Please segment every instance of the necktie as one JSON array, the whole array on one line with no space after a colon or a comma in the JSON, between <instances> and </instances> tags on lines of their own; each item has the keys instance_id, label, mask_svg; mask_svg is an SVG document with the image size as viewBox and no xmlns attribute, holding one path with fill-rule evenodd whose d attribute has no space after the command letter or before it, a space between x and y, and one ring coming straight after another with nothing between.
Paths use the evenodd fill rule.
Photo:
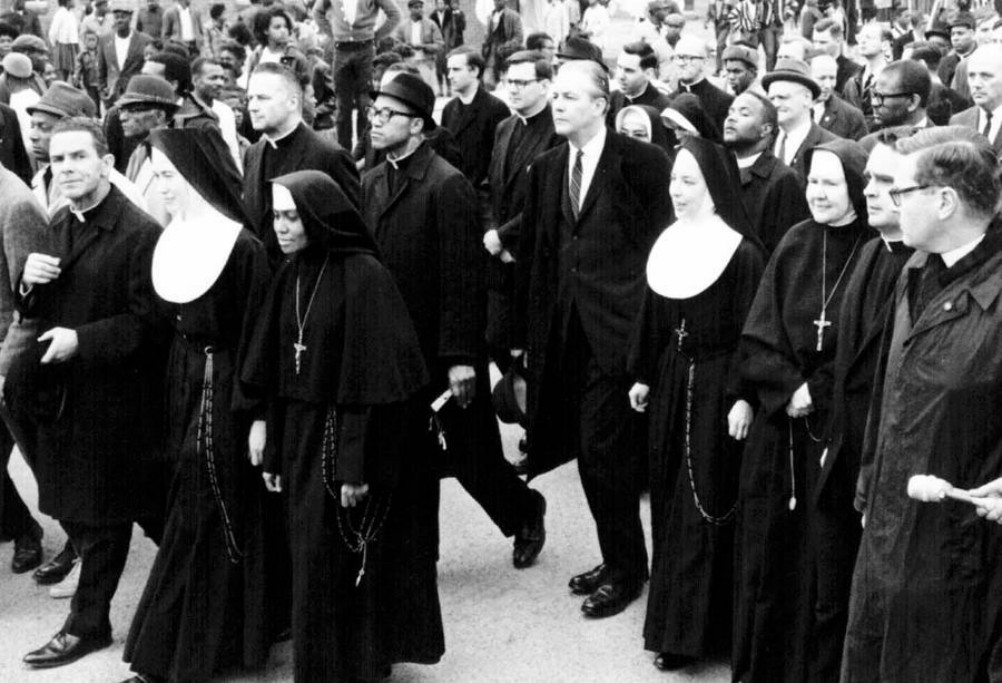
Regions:
<instances>
[{"instance_id":1,"label":"necktie","mask_svg":"<svg viewBox=\"0 0 1002 683\"><path fill-rule=\"evenodd\" d=\"M579 203L583 169L582 164L583 151L579 150L576 155L570 181L569 195L573 216L577 220L580 208Z\"/></svg>"},{"instance_id":2,"label":"necktie","mask_svg":"<svg viewBox=\"0 0 1002 683\"><path fill-rule=\"evenodd\" d=\"M992 122L992 112L986 110L982 110L984 120L984 124L981 133L986 138L991 142L990 133Z\"/></svg>"},{"instance_id":3,"label":"necktie","mask_svg":"<svg viewBox=\"0 0 1002 683\"><path fill-rule=\"evenodd\" d=\"M779 135L779 140L778 140L776 156L785 164L789 162L786 157L786 146L787 136L785 132L781 131Z\"/></svg>"}]
</instances>

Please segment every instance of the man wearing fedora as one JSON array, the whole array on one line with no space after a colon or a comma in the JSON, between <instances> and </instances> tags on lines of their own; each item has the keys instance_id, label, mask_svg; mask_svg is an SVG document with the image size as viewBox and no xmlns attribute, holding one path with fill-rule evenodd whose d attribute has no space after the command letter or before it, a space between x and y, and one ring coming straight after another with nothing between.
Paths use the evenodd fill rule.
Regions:
<instances>
[{"instance_id":1,"label":"man wearing fedora","mask_svg":"<svg viewBox=\"0 0 1002 683\"><path fill-rule=\"evenodd\" d=\"M813 102L820 94L820 87L811 77L808 65L801 60L781 59L776 63L776 69L763 77L762 82L772 104L776 107L779 127L773 150L776 157L797 172L805 184L807 173L805 155L807 151L824 142L836 139L834 135L821 128L811 117Z\"/></svg>"},{"instance_id":2,"label":"man wearing fedora","mask_svg":"<svg viewBox=\"0 0 1002 683\"><path fill-rule=\"evenodd\" d=\"M98 86L100 97L105 106L110 108L125 90L132 76L139 74L144 62L144 50L152 40L150 36L131 28L133 9L130 0L113 0L110 6L114 19L114 30L111 34L100 37L98 49Z\"/></svg>"},{"instance_id":3,"label":"man wearing fedora","mask_svg":"<svg viewBox=\"0 0 1002 683\"><path fill-rule=\"evenodd\" d=\"M61 120L73 117L97 118L97 109L87 93L57 80L37 103L26 110L31 117L31 125L28 137L38 170L31 180L31 188L35 198L50 217L68 203L54 179L49 161L49 141L54 126ZM122 174L112 168L109 179L130 201L144 211L148 210L146 200L136 186Z\"/></svg>"},{"instance_id":4,"label":"man wearing fedora","mask_svg":"<svg viewBox=\"0 0 1002 683\"><path fill-rule=\"evenodd\" d=\"M383 260L395 278L412 317L433 382L425 391L428 405L448 389L452 395L437 415L441 438L440 448L425 455L446 474L454 475L507 537L514 537L513 564L518 569L533 564L545 541L544 517L546 506L544 498L521 480L503 454L497 422L492 409L485 335L485 284L486 254L481 247L482 236L474 188L462 173L441 158L425 141L425 134L436 126L432 116L435 100L431 87L418 76L400 72L373 94L375 102L370 112L372 147L386 152L386 159L363 177L362 212L380 247Z\"/></svg>"}]
</instances>

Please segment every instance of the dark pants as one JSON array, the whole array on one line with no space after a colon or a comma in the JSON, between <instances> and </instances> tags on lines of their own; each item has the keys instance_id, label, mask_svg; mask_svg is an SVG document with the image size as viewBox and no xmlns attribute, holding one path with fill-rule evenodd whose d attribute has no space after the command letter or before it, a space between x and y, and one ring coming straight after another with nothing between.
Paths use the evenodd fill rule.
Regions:
<instances>
[{"instance_id":1,"label":"dark pants","mask_svg":"<svg viewBox=\"0 0 1002 683\"><path fill-rule=\"evenodd\" d=\"M336 106L335 126L339 144L347 150L352 150L352 112L356 110L356 128L360 135L364 129L366 121L366 111L370 103L369 93L372 89L374 44L370 41L355 43L336 43L333 52L333 75Z\"/></svg>"},{"instance_id":2,"label":"dark pants","mask_svg":"<svg viewBox=\"0 0 1002 683\"><path fill-rule=\"evenodd\" d=\"M41 538L42 530L38 523L34 520L13 483L7 469L12 450L14 445L14 440L6 426L0 421L0 476L2 480L0 484L0 539L13 540L32 533Z\"/></svg>"},{"instance_id":3,"label":"dark pants","mask_svg":"<svg viewBox=\"0 0 1002 683\"><path fill-rule=\"evenodd\" d=\"M640 515L640 469L645 456L643 419L629 407L628 394L632 381L625 375L611 375L603 371L596 359L576 313L571 314L564 340L562 422L565 438L577 439L578 468L588 504L595 522L603 561L611 571L612 578L636 585L648 578L647 555Z\"/></svg>"},{"instance_id":4,"label":"dark pants","mask_svg":"<svg viewBox=\"0 0 1002 683\"><path fill-rule=\"evenodd\" d=\"M71 604L71 612L62 628L69 634L80 637L104 637L111 634L111 626L109 616L111 601L117 589L129 551L132 529L132 524L128 523L100 526L65 521L61 523L81 560L79 583ZM162 520L144 521L139 523L146 533L158 545L162 535Z\"/></svg>"}]
</instances>

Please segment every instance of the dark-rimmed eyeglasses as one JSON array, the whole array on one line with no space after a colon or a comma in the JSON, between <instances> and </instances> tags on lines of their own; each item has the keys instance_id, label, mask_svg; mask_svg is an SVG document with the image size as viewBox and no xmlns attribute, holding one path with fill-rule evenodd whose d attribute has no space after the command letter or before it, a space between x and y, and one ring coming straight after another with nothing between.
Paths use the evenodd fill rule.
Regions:
<instances>
[{"instance_id":1,"label":"dark-rimmed eyeglasses","mask_svg":"<svg viewBox=\"0 0 1002 683\"><path fill-rule=\"evenodd\" d=\"M876 91L872 91L870 96L873 104L878 105L882 104L884 100L891 98L910 98L914 93L907 92L895 93L880 93Z\"/></svg>"},{"instance_id":2,"label":"dark-rimmed eyeglasses","mask_svg":"<svg viewBox=\"0 0 1002 683\"><path fill-rule=\"evenodd\" d=\"M675 55L674 60L680 62L688 62L706 59L704 56L696 55Z\"/></svg>"},{"instance_id":3,"label":"dark-rimmed eyeglasses","mask_svg":"<svg viewBox=\"0 0 1002 683\"><path fill-rule=\"evenodd\" d=\"M529 85L533 83L539 82L540 79L536 78L532 79L506 79L505 82L507 87L520 90L525 88Z\"/></svg>"},{"instance_id":4,"label":"dark-rimmed eyeglasses","mask_svg":"<svg viewBox=\"0 0 1002 683\"><path fill-rule=\"evenodd\" d=\"M379 108L369 107L367 111L367 117L370 122L377 122L384 125L390 121L394 116L401 116L410 118L414 118L418 115L396 110L387 107Z\"/></svg>"},{"instance_id":5,"label":"dark-rimmed eyeglasses","mask_svg":"<svg viewBox=\"0 0 1002 683\"><path fill-rule=\"evenodd\" d=\"M888 191L888 194L891 199L893 204L897 207L901 207L902 196L913 192L927 189L933 186L930 185L921 184L899 188L893 188Z\"/></svg>"}]
</instances>

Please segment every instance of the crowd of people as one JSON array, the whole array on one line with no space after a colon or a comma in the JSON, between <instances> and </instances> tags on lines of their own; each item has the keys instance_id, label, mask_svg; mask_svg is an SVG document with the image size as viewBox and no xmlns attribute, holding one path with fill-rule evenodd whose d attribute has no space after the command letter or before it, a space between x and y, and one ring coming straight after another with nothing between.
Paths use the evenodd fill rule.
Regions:
<instances>
[{"instance_id":1,"label":"crowd of people","mask_svg":"<svg viewBox=\"0 0 1002 683\"><path fill-rule=\"evenodd\" d=\"M97 0L82 11L63 0L46 24L18 0L0 19L0 417L0 538L14 541L13 569L71 600L68 617L49 642L23 656L30 670L68 665L111 644L110 605L124 569L135 523L159 547L124 645L133 683L210 680L229 671L263 667L272 644L291 637L296 681L366 681L387 678L396 662L437 663L446 651L438 589L439 479L453 476L512 544L512 567L527 570L545 548L547 500L530 482L575 459L599 547L597 562L567 582L589 620L618 615L647 590L643 645L663 672L729 657L734 682L1002 681L1002 310L1002 20L994 7L938 3L926 14L883 3L710 3L708 37L673 0L654 0L624 23L627 42L613 54L607 34L615 4L550 0L542 7L496 0L479 15L484 41L466 45L467 17L457 2L374 0L256 3L243 10ZM37 480L40 508L67 536L59 554L43 558L42 530L6 471L15 443ZM520 461L505 459L498 419L524 426ZM647 553L640 498L650 491L652 554Z\"/></svg>"}]
</instances>

